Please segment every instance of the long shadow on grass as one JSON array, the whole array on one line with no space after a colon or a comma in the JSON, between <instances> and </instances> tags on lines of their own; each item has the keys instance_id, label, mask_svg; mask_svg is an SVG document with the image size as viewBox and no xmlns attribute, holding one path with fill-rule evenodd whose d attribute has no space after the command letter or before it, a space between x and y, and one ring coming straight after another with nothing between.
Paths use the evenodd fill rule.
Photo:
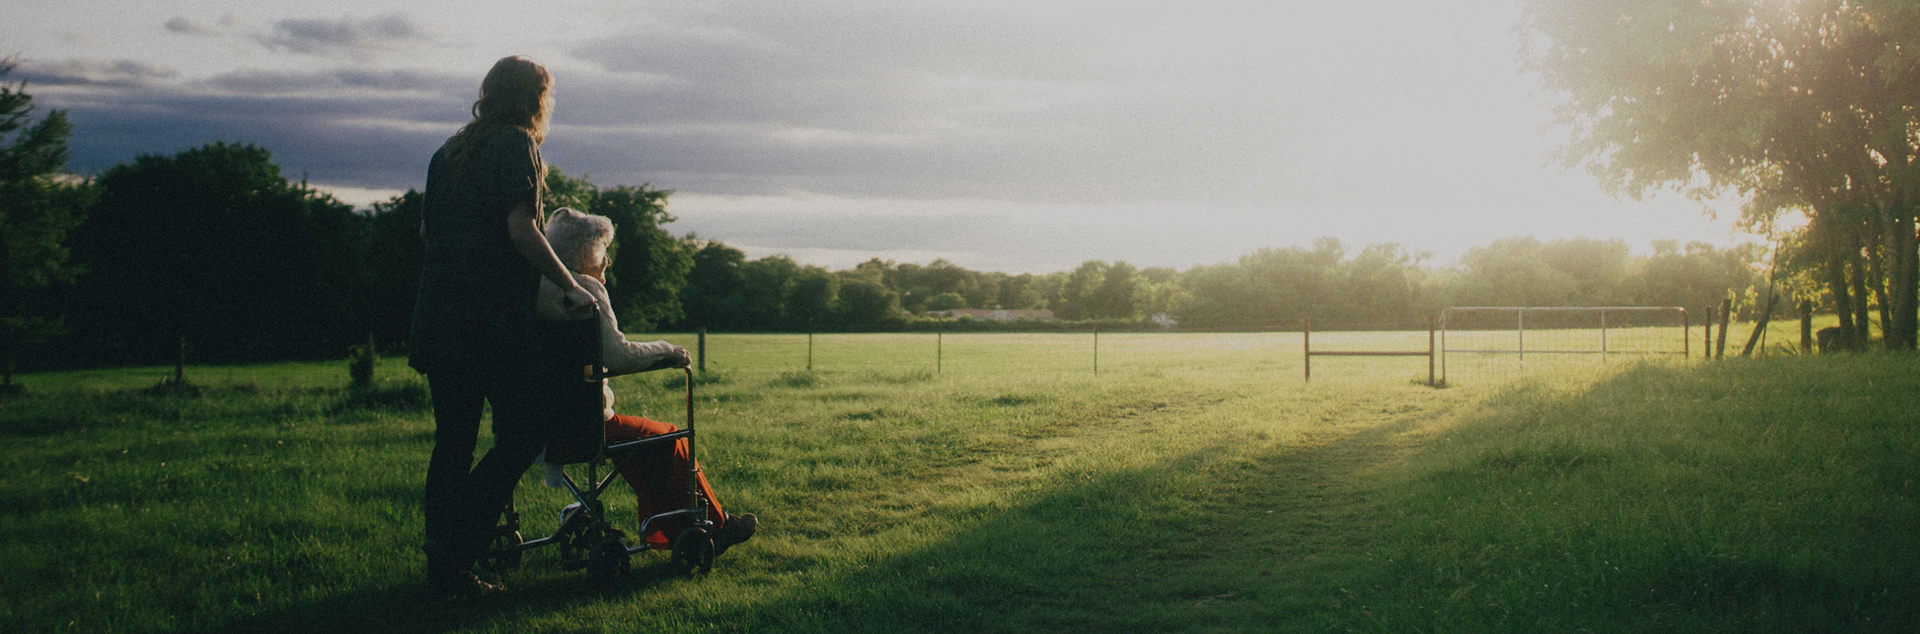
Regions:
<instances>
[{"instance_id":1,"label":"long shadow on grass","mask_svg":"<svg viewBox=\"0 0 1920 634\"><path fill-rule=\"evenodd\" d=\"M486 596L439 600L428 595L423 583L414 582L365 587L320 599L304 601L200 631L207 632L338 633L345 632L368 633L396 632L413 633L447 632L513 618L535 617L590 604L621 600L660 585L687 581L671 573L666 565L651 565L652 558L641 556L635 558L636 569L628 576L609 582L596 581L583 572L563 574L522 574L508 577L509 592ZM530 557L529 566L553 566L548 557Z\"/></svg>"},{"instance_id":2,"label":"long shadow on grass","mask_svg":"<svg viewBox=\"0 0 1920 634\"><path fill-rule=\"evenodd\" d=\"M1207 627L1268 631L1319 631L1326 621L1318 616L1342 601L1340 585L1361 549L1375 541L1375 512L1356 482L1391 437L1414 424L1403 421L1370 426L1325 445L1256 453L1227 440L1144 469L1074 478L1020 507L976 510L950 538L934 545L863 565L849 562L814 580L731 611L681 614L720 629L841 632L1062 630L1071 631L1167 631ZM667 567L642 556L632 576L610 585L595 583L582 573L520 575L507 595L442 603L427 602L417 583L366 587L232 621L211 631L288 632L442 632L472 627L503 627L598 604L623 604L666 584L703 582L669 576ZM732 555L716 567L715 576L755 559ZM775 569L803 564L762 559ZM551 565L551 557L534 557L529 566Z\"/></svg>"},{"instance_id":3,"label":"long shadow on grass","mask_svg":"<svg viewBox=\"0 0 1920 634\"><path fill-rule=\"evenodd\" d=\"M1383 523L1360 482L1385 452L1391 437L1415 425L1404 420L1368 426L1322 446L1253 451L1243 442L1225 441L1147 468L1067 481L1026 505L977 511L964 528L938 544L864 565L853 563L802 588L711 617L719 627L747 630L846 632L955 631L1169 631L1216 628L1231 631L1323 631L1327 612L1343 604L1342 585Z\"/></svg>"}]
</instances>

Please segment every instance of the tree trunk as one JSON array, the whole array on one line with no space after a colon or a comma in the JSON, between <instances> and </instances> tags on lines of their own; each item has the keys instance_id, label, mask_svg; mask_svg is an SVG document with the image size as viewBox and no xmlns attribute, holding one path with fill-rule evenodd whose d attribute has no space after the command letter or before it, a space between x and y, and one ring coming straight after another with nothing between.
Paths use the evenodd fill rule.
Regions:
<instances>
[{"instance_id":1,"label":"tree trunk","mask_svg":"<svg viewBox=\"0 0 1920 634\"><path fill-rule=\"evenodd\" d=\"M1774 310L1777 293L1774 292L1772 280L1770 279L1766 300L1760 314L1756 316L1756 322L1753 330L1741 353L1742 358L1751 356L1756 346L1764 334Z\"/></svg>"},{"instance_id":2,"label":"tree trunk","mask_svg":"<svg viewBox=\"0 0 1920 634\"><path fill-rule=\"evenodd\" d=\"M1778 268L1780 261L1781 252L1784 247L1784 242L1775 245L1772 263L1770 269L1764 304L1760 314L1756 315L1756 321L1755 326L1741 353L1741 357L1749 357L1762 337L1769 323L1775 307Z\"/></svg>"},{"instance_id":3,"label":"tree trunk","mask_svg":"<svg viewBox=\"0 0 1920 634\"><path fill-rule=\"evenodd\" d=\"M1890 310L1886 290L1885 270L1883 264L1884 231L1870 234L1861 240L1867 253L1868 267L1865 279L1856 281L1856 288L1862 289L1857 294L1857 343L1864 347L1870 339L1868 319L1869 309L1867 305L1868 297L1865 285L1871 284L1873 296L1878 303L1882 327L1883 340ZM1859 257L1853 256L1857 272Z\"/></svg>"},{"instance_id":4,"label":"tree trunk","mask_svg":"<svg viewBox=\"0 0 1920 634\"><path fill-rule=\"evenodd\" d=\"M0 394L13 390L13 377L16 367L17 347L14 343L14 337L9 333L0 333L0 345L6 346L5 355L4 382L0 382Z\"/></svg>"},{"instance_id":5,"label":"tree trunk","mask_svg":"<svg viewBox=\"0 0 1920 634\"><path fill-rule=\"evenodd\" d=\"M1815 306L1814 302L1810 300L1803 300L1800 304L1800 339L1799 350L1802 355L1809 355L1813 353L1812 317Z\"/></svg>"},{"instance_id":6,"label":"tree trunk","mask_svg":"<svg viewBox=\"0 0 1920 634\"><path fill-rule=\"evenodd\" d=\"M1889 258L1894 268L1890 277L1889 300L1891 311L1888 324L1883 324L1883 334L1889 349L1910 350L1915 348L1916 335L1920 335L1920 316L1916 311L1920 306L1916 301L1916 284L1920 282L1920 257L1916 253L1916 237L1912 208L1904 205L1893 209Z\"/></svg>"},{"instance_id":7,"label":"tree trunk","mask_svg":"<svg viewBox=\"0 0 1920 634\"><path fill-rule=\"evenodd\" d=\"M1827 269L1829 289L1834 299L1835 311L1839 321L1839 327L1848 333L1855 333L1854 306L1853 296L1849 291L1847 272L1848 259L1835 240L1832 246L1836 248L1830 253ZM1860 269L1854 268L1856 276Z\"/></svg>"}]
</instances>

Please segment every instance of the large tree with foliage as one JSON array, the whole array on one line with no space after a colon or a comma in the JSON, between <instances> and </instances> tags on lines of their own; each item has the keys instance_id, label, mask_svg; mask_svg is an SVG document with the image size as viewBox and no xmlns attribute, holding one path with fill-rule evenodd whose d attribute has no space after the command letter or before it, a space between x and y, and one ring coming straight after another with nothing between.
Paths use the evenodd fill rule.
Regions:
<instances>
[{"instance_id":1,"label":"large tree with foliage","mask_svg":"<svg viewBox=\"0 0 1920 634\"><path fill-rule=\"evenodd\" d=\"M75 255L89 267L73 311L75 356L98 361L147 363L171 361L183 336L201 360L246 361L337 356L366 336L368 269L365 262L367 219L342 203L283 177L267 149L215 142L170 156L144 155L106 171L97 179L101 197L72 238Z\"/></svg>"},{"instance_id":2,"label":"large tree with foliage","mask_svg":"<svg viewBox=\"0 0 1920 634\"><path fill-rule=\"evenodd\" d=\"M18 356L25 346L46 340L64 331L61 309L48 293L54 286L71 282L84 268L72 260L67 244L69 233L80 223L95 191L89 183L62 179L70 154L67 143L72 131L63 111L53 110L35 122L31 117L33 104L24 84L0 83L0 267L0 348L4 348L4 379L0 379L0 389L11 389ZM0 79L14 68L10 61L0 61Z\"/></svg>"},{"instance_id":3,"label":"large tree with foliage","mask_svg":"<svg viewBox=\"0 0 1920 634\"><path fill-rule=\"evenodd\" d=\"M746 261L744 252L717 241L689 240L693 263L681 296L686 313L682 324L689 329L706 328L721 331L738 331L746 329L743 265Z\"/></svg>"},{"instance_id":4,"label":"large tree with foliage","mask_svg":"<svg viewBox=\"0 0 1920 634\"><path fill-rule=\"evenodd\" d=\"M368 290L368 328L382 346L404 341L411 335L412 309L424 260L424 242L420 234L424 199L419 191L410 190L390 199L373 203L372 208L366 215L371 227L367 255L370 283Z\"/></svg>"},{"instance_id":5,"label":"large tree with foliage","mask_svg":"<svg viewBox=\"0 0 1920 634\"><path fill-rule=\"evenodd\" d=\"M1920 19L1920 4L1907 0L1734 0L1675 2L1643 0L1525 0L1522 24L1525 63L1555 96L1560 120L1572 132L1563 159L1589 167L1616 193L1637 196L1668 186L1705 198L1733 190L1744 197L1748 222L1764 226L1785 210L1800 210L1827 227L1870 225L1886 242L1889 316L1885 339L1888 347L1913 348L1916 340L1916 282L1920 282L1920 259L1915 252L1915 214L1920 205Z\"/></svg>"}]
</instances>

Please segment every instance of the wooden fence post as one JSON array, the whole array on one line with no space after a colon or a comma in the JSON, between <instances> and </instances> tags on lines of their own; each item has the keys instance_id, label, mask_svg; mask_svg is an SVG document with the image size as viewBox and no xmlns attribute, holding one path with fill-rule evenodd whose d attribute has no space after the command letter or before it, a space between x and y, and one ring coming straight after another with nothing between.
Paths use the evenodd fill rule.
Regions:
<instances>
[{"instance_id":1,"label":"wooden fence post","mask_svg":"<svg viewBox=\"0 0 1920 634\"><path fill-rule=\"evenodd\" d=\"M1800 305L1800 352L1804 355L1812 354L1813 347L1812 332L1812 320L1813 304L1811 300L1803 300Z\"/></svg>"},{"instance_id":2,"label":"wooden fence post","mask_svg":"<svg viewBox=\"0 0 1920 634\"><path fill-rule=\"evenodd\" d=\"M1722 304L1719 316L1718 333L1714 358L1724 358L1724 354L1728 327L1732 310L1732 298L1725 298Z\"/></svg>"},{"instance_id":3,"label":"wooden fence post","mask_svg":"<svg viewBox=\"0 0 1920 634\"><path fill-rule=\"evenodd\" d=\"M1303 353L1304 381L1309 383L1311 379L1311 345L1310 341L1311 333L1311 323L1310 318L1303 318Z\"/></svg>"},{"instance_id":4,"label":"wooden fence post","mask_svg":"<svg viewBox=\"0 0 1920 634\"><path fill-rule=\"evenodd\" d=\"M1429 368L1429 379L1428 383L1429 387L1436 387L1435 370L1435 360L1434 362L1437 321L1435 316L1430 315L1428 319L1429 333L1429 345L1428 350Z\"/></svg>"}]
</instances>

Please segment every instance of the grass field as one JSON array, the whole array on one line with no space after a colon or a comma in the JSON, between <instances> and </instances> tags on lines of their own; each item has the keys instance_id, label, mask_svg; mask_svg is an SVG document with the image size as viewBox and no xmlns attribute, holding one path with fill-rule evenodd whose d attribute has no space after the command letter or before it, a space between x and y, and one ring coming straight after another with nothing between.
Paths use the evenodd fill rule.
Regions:
<instances>
[{"instance_id":1,"label":"grass field","mask_svg":"<svg viewBox=\"0 0 1920 634\"><path fill-rule=\"evenodd\" d=\"M1298 335L1101 335L1097 377L1090 335L816 335L808 371L806 336L713 336L699 391L702 460L729 510L759 513L763 532L694 580L672 576L663 558L636 557L634 574L608 587L557 569L552 551L534 551L502 596L439 604L422 600L419 497L432 426L422 387L398 359L383 360L376 390L347 390L345 363L189 368L200 396L158 396L144 392L170 367L26 375L27 394L0 401L0 622L9 631L215 632L1194 631L1534 632L1539 631L1911 631L1920 615L1920 485L1920 358L1899 354L1589 365L1577 371L1496 373L1426 388L1424 358L1316 358L1313 383L1302 382ZM679 422L678 386L661 375L616 379L622 410ZM529 475L519 499L540 529L560 500ZM1391 334L1342 343L1402 348L1408 335Z\"/></svg>"}]
</instances>

